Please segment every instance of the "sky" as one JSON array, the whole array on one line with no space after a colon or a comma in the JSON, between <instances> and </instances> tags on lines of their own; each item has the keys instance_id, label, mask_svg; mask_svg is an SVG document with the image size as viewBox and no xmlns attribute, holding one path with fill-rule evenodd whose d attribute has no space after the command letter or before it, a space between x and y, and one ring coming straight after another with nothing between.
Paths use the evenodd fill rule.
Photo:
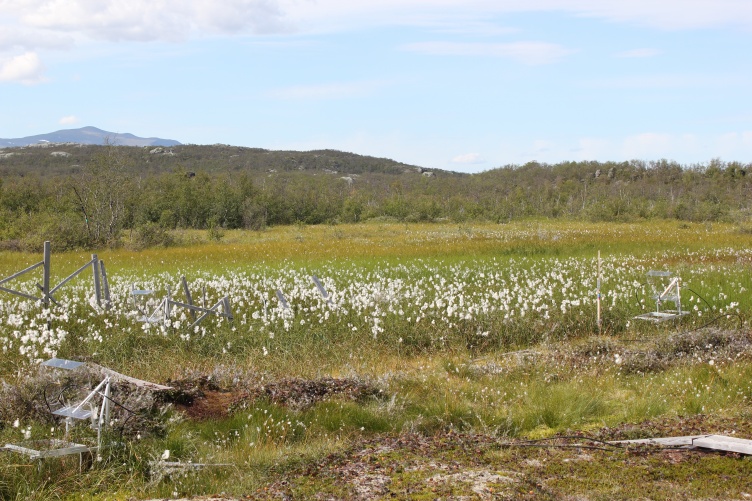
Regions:
<instances>
[{"instance_id":1,"label":"sky","mask_svg":"<svg viewBox=\"0 0 752 501\"><path fill-rule=\"evenodd\" d=\"M161 137L192 144L226 144L280 150L333 149L386 158L424 167L473 172L527 162L665 160L701 165L713 159L752 163L752 0L0 0L0 138L15 138L86 126L144 137Z\"/></svg>"}]
</instances>

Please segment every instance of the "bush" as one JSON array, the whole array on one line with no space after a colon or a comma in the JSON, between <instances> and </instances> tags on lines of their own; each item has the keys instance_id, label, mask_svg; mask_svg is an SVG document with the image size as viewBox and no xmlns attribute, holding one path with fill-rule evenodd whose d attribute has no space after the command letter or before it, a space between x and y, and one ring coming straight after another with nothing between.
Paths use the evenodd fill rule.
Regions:
<instances>
[{"instance_id":1,"label":"bush","mask_svg":"<svg viewBox=\"0 0 752 501\"><path fill-rule=\"evenodd\" d=\"M91 248L93 243L80 216L69 212L40 212L21 215L15 222L15 233L19 234L18 245L21 250L29 252L42 252L44 241L51 241L55 251L62 251Z\"/></svg>"},{"instance_id":2,"label":"bush","mask_svg":"<svg viewBox=\"0 0 752 501\"><path fill-rule=\"evenodd\" d=\"M159 224L150 222L139 226L134 230L129 246L133 249L138 250L151 247L167 247L173 245L175 242L173 237L168 230Z\"/></svg>"}]
</instances>

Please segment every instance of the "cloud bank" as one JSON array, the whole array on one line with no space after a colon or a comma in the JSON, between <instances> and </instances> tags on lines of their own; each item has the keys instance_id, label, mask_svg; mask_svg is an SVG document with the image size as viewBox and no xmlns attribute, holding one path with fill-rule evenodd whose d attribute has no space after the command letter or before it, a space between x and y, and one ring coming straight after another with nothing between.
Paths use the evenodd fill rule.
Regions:
<instances>
[{"instance_id":1,"label":"cloud bank","mask_svg":"<svg viewBox=\"0 0 752 501\"><path fill-rule=\"evenodd\" d=\"M553 63L574 52L559 45L543 42L486 43L423 42L404 45L401 49L422 54L448 56L471 56L502 57L509 58L528 65L537 65Z\"/></svg>"},{"instance_id":2,"label":"cloud bank","mask_svg":"<svg viewBox=\"0 0 752 501\"><path fill-rule=\"evenodd\" d=\"M18 44L28 47L36 39L43 43L51 37L67 37L114 41L174 41L213 35L303 33L362 28L371 25L424 24L428 21L441 21L449 30L453 19L459 26L469 22L484 22L491 16L522 12L560 12L575 16L598 18L613 22L639 24L667 30L702 28L730 25L752 28L752 2L745 0L632 0L628 1L618 0L381 0L377 2L354 2L349 0L204 0L103 0L4 0L0 6L0 50Z\"/></svg>"},{"instance_id":3,"label":"cloud bank","mask_svg":"<svg viewBox=\"0 0 752 501\"><path fill-rule=\"evenodd\" d=\"M0 82L16 82L28 85L32 85L44 81L44 68L37 54L33 52L26 52L26 53L4 60L0 60Z\"/></svg>"}]
</instances>

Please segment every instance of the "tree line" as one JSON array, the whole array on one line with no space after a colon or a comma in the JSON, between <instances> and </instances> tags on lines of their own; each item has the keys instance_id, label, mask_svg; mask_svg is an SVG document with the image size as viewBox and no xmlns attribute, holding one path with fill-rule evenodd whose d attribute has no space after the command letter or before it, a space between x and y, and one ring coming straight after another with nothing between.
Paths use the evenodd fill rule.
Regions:
<instances>
[{"instance_id":1,"label":"tree line","mask_svg":"<svg viewBox=\"0 0 752 501\"><path fill-rule=\"evenodd\" d=\"M14 249L38 249L44 240L54 240L57 249L87 248L122 245L125 240L136 246L170 245L173 228L208 229L218 239L224 229L262 230L272 225L354 223L378 218L409 222L450 221L457 222L478 221L507 222L515 219L540 217L611 221L669 218L685 221L748 221L752 202L752 164L714 160L706 164L682 165L669 161L527 163L507 166L472 175L422 169L391 161L338 152L273 152L247 148L238 150L223 145L179 147L166 152L114 145L80 148L69 145L70 155L53 155L38 148L24 158L25 151L0 159L0 247ZM73 156L84 149L87 155Z\"/></svg>"}]
</instances>

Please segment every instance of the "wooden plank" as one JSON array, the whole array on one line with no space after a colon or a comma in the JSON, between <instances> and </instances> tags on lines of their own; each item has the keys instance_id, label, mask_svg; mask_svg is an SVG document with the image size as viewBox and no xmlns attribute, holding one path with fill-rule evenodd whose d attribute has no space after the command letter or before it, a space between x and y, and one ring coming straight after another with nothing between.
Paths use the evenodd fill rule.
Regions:
<instances>
[{"instance_id":1,"label":"wooden plank","mask_svg":"<svg viewBox=\"0 0 752 501\"><path fill-rule=\"evenodd\" d=\"M693 445L697 447L706 448L721 451L732 452L749 455L752 455L752 440L742 439L733 437L718 435L710 435L701 438L695 439Z\"/></svg>"}]
</instances>

